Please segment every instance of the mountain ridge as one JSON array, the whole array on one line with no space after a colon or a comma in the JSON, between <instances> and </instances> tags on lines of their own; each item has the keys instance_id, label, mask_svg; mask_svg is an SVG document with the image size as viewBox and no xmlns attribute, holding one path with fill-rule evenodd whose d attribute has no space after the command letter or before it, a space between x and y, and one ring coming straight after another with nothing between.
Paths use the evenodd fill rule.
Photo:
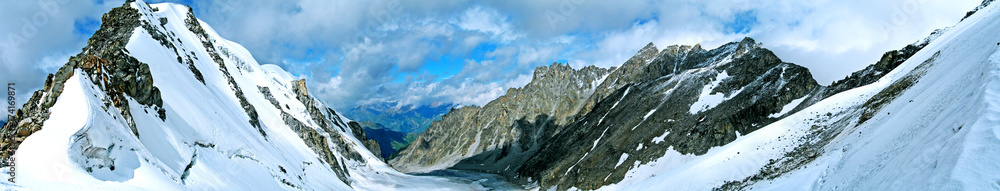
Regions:
<instances>
[{"instance_id":1,"label":"mountain ridge","mask_svg":"<svg viewBox=\"0 0 1000 191\"><path fill-rule=\"evenodd\" d=\"M127 2L105 14L100 28L78 55L73 57L54 74L50 74L43 89L34 93L31 98L0 131L3 142L0 154L6 160L15 161L16 171L5 171L3 186L15 189L112 189L131 190L155 185L168 190L208 189L213 190L243 190L252 189L275 190L295 189L318 190L377 190L390 188L418 190L443 187L456 190L485 189L481 184L452 182L449 178L406 175L393 170L378 157L378 144L370 140L360 125L327 106L308 92L305 80L299 80L275 65L259 65L244 47L221 37L208 25L195 17L188 6L167 3L150 5L140 0Z\"/></svg>"},{"instance_id":2,"label":"mountain ridge","mask_svg":"<svg viewBox=\"0 0 1000 191\"><path fill-rule=\"evenodd\" d=\"M651 42L618 68L587 67L575 69L559 62L536 68L532 81L484 105L452 109L394 158L386 162L379 142L368 139L379 135L312 96L306 83L275 65L259 65L244 47L223 38L191 13L190 7L169 3L150 5L140 0L128 2L102 16L102 25L81 52L48 77L45 83L0 131L0 157L15 164L0 163L0 187L14 189L68 190L91 189L133 190L153 186L167 190L529 190L653 190L667 188L681 190L868 190L891 189L916 190L997 190L1000 127L1000 37L994 34L1000 26L1000 8L986 1L953 28L936 31L925 39L886 54L877 62L828 86L818 85L807 68L785 62L749 37L708 51L697 45L674 45L660 50ZM393 168L408 172L433 172L416 175L401 173Z\"/></svg>"},{"instance_id":3,"label":"mountain ridge","mask_svg":"<svg viewBox=\"0 0 1000 191\"><path fill-rule=\"evenodd\" d=\"M552 117L545 113L515 119L514 127L502 128L491 131L512 133L495 136L489 132L492 120L475 116L496 116L478 111L454 111L442 117L442 121L458 120L466 122L435 123L411 145L401 151L399 156L389 161L393 167L405 172L417 172L447 168L498 173L527 184L538 180L542 187L556 186L560 189L573 188L594 189L607 184L608 178L622 179L627 169L617 169L608 174L608 169L634 160L638 164L654 159L666 148L676 149L682 153L705 153L710 148L719 146L793 113L837 93L872 83L904 61L929 43L938 32L931 37L908 46L901 50L887 52L879 62L829 86L818 85L806 68L783 62L750 38L727 44L713 50L704 50L698 45L673 45L659 51L651 42L621 66L612 68L595 85L587 101L568 111L579 111L566 118ZM627 96L636 95L632 87L675 94L673 90L680 87L687 88L688 95L697 93L698 88L678 84L693 82L671 81L672 77L686 79L692 70L702 72L701 68L714 68L718 65L726 66L732 62L747 63L740 67L727 67L718 72L700 75L701 94L688 111L666 115L675 116L690 115L694 117L678 122L671 120L663 125L676 127L678 123L689 123L695 126L708 126L709 131L699 128L680 130L709 135L701 138L696 137L683 144L675 145L684 138L672 136L670 129L664 134L652 132L627 133L640 127L663 122L646 122L646 118L663 119L663 101L653 101L647 97L658 97L656 93L647 93L631 97L627 100L646 100L662 104L650 110L638 102L617 107ZM619 119L609 123L623 123L632 125L613 125L608 127L629 126L632 130L618 130L621 135L610 135L631 140L637 137L653 141L638 145L637 151L656 146L660 152L639 153L623 151L621 146L596 156L630 156L621 160L606 158L586 160L590 152L599 151L600 142L609 129L584 130L602 124L611 111L617 108L615 116L644 116L641 120ZM562 68L560 63L538 68L531 83L525 89L544 77L551 68ZM778 92L775 101L756 102L773 93L744 94L747 92ZM487 108L506 101L505 97L517 92L509 92L482 108ZM521 107L516 101L500 111L517 112ZM482 130L458 131L471 126L465 123L479 124ZM725 104L730 99L751 101L739 104ZM701 100L719 93L719 100ZM593 141L594 145L583 146L575 143ZM790 88L765 90L773 84L780 88L786 86ZM549 176L558 171L566 174L561 176ZM686 98L663 98L663 100L683 100ZM485 144L479 144L483 136L487 134ZM700 122L717 120L731 121L704 123ZM617 142L639 144L635 140ZM704 116L705 110L717 110ZM685 108L681 105L664 108ZM627 112L627 110L640 110L645 112ZM598 160L584 165L580 162ZM584 167L594 170L577 171ZM449 138L433 137L442 134ZM588 178L573 178L584 175ZM748 88L752 84L762 84ZM573 149L569 147L589 147Z\"/></svg>"}]
</instances>

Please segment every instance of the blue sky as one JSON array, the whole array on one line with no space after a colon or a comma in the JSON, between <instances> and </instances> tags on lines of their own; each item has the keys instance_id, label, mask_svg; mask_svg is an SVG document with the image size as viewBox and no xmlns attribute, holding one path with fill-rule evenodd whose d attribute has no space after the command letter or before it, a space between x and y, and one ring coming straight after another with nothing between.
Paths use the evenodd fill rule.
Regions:
<instances>
[{"instance_id":1,"label":"blue sky","mask_svg":"<svg viewBox=\"0 0 1000 191\"><path fill-rule=\"evenodd\" d=\"M979 4L978 0L941 1L933 0L890 0L874 2L862 0L827 1L759 0L700 1L696 0L634 1L555 0L551 1L520 0L492 1L427 0L418 2L397 0L354 1L342 0L245 1L225 0L211 1L167 0L192 6L199 18L208 23L224 37L244 45L262 64L275 64L308 81L309 88L328 104L340 109L368 103L394 101L410 104L456 103L466 105L481 105L505 93L507 88L520 87L529 82L534 67L560 62L578 68L590 65L608 67L620 65L646 44L652 42L661 48L674 44L701 44L708 49L748 36L756 39L785 61L807 66L821 83L828 83L876 61L882 53L919 40L935 29L955 24L966 12ZM0 23L1 80L17 82L22 104L30 92L41 87L45 74L53 72L71 55L76 54L99 25L100 15L124 1L77 1L42 0L38 1L5 1L0 8L0 17L10 21ZM27 37L22 30L26 25L22 19L44 14L50 20L36 27L40 32L22 43L11 43L10 35ZM47 11L54 4L57 11Z\"/></svg>"}]
</instances>

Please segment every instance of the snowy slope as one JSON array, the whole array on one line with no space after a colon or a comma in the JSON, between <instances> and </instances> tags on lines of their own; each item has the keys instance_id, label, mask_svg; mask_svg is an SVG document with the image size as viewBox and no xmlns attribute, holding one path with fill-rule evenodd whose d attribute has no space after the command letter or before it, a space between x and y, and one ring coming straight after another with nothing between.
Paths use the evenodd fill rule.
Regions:
<instances>
[{"instance_id":1,"label":"snowy slope","mask_svg":"<svg viewBox=\"0 0 1000 191\"><path fill-rule=\"evenodd\" d=\"M259 65L244 47L221 37L203 22L196 21L204 29L207 39L191 31L186 24L189 9L183 5L171 4L148 5L140 1L131 4L155 30L136 27L124 51L149 67L154 83L161 93L165 118L158 116L157 110L128 99L128 110L138 132L136 136L118 108L106 106L106 93L97 85L100 80L91 78L78 68L65 84L64 90L51 110L52 114L40 131L26 138L16 153L16 185L6 183L2 185L33 190L92 190L96 189L127 190L147 189L158 190L399 190L479 190L484 188L476 183L462 183L443 178L412 176L397 172L367 150L347 124L350 120L325 107L311 96L308 103L297 97L293 76L274 65ZM288 123L289 119L300 123L320 135L307 138L324 140L328 148L315 148L299 134L304 131ZM165 46L153 33L166 34L174 47ZM330 160L325 160L316 149L333 151ZM308 110L312 107L319 108L324 118L317 118ZM257 112L260 128L255 127L250 110ZM194 66L204 79L198 79L187 63ZM269 89L270 95L264 94L263 88ZM221 58L222 63L212 59L217 56Z\"/></svg>"},{"instance_id":2,"label":"snowy slope","mask_svg":"<svg viewBox=\"0 0 1000 191\"><path fill-rule=\"evenodd\" d=\"M345 118L313 98L291 74L274 65L259 65L245 48L221 37L204 22L193 20L205 33L191 31L188 8L177 4L148 5L141 1L130 4L153 29L136 28L121 51L147 65L161 96L164 114L127 96L127 108L111 107L104 80L78 68L66 83L42 128L23 141L16 153L16 184L0 181L0 187L29 190L451 190L485 190L484 182L409 175L397 172L367 150ZM737 137L735 141L696 156L669 150L659 159L649 162L627 162L632 155L599 156L614 161L614 168L629 168L624 179L601 190L710 190L714 188L772 190L1000 190L1000 103L1000 37L993 32L1000 29L1000 8L990 5L958 24L876 83L839 93L758 130ZM702 89L689 113L697 113L715 107L729 97ZM774 117L785 115L807 98L799 98L784 106ZM592 150L605 140L606 127L595 141L582 143ZM655 119L655 110L638 112L642 123ZM714 87L733 73L718 73L710 84ZM652 143L663 142L669 131L659 136ZM622 97L636 90L626 87ZM481 149L476 143L465 151ZM622 108L615 102L610 109ZM640 144L636 150L649 148Z\"/></svg>"},{"instance_id":3,"label":"snowy slope","mask_svg":"<svg viewBox=\"0 0 1000 191\"><path fill-rule=\"evenodd\" d=\"M601 190L653 190L667 188L675 190L710 190L716 188L766 190L1000 190L1000 141L1000 36L995 34L1000 28L1000 9L995 5L981 10L953 28L876 83L840 93L747 135L725 146L711 149L707 154L699 156L684 155L671 151L656 161L644 164L631 164L638 167L629 171L626 179L614 185L606 186Z\"/></svg>"}]
</instances>

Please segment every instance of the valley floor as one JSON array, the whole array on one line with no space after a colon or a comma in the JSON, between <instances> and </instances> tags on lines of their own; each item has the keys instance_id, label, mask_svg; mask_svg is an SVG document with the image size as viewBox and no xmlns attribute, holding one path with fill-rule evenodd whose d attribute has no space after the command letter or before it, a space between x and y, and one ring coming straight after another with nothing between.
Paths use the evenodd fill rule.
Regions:
<instances>
[{"instance_id":1,"label":"valley floor","mask_svg":"<svg viewBox=\"0 0 1000 191\"><path fill-rule=\"evenodd\" d=\"M469 184L479 184L489 190L523 190L526 188L531 188L531 185L518 185L510 182L501 176L496 174L482 173L469 171L448 169L438 170L426 173L414 174L412 175L420 176L437 177L441 177L449 179L454 182Z\"/></svg>"}]
</instances>

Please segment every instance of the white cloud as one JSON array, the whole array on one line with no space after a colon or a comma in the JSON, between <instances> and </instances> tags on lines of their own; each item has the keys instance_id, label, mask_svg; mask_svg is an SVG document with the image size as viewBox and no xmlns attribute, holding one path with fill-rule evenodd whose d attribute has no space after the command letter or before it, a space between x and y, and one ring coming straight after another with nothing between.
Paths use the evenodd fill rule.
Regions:
<instances>
[{"instance_id":1,"label":"white cloud","mask_svg":"<svg viewBox=\"0 0 1000 191\"><path fill-rule=\"evenodd\" d=\"M491 34L493 38L505 43L512 41L519 37L520 35L514 33L510 23L508 23L508 18L495 10L481 7L480 5L467 10L460 16L458 21L454 21L452 22L462 29L472 31L478 31L484 33Z\"/></svg>"},{"instance_id":2,"label":"white cloud","mask_svg":"<svg viewBox=\"0 0 1000 191\"><path fill-rule=\"evenodd\" d=\"M866 1L853 0L849 1L809 1L798 6L780 6L789 2L783 1L767 1L760 3L756 9L764 10L771 7L780 7L771 11L759 11L760 27L750 33L785 61L794 63L808 67L821 84L827 84L877 61L884 51L899 49L925 37L936 29L954 25L963 17L964 13L979 4L981 0L940 1L918 0Z\"/></svg>"},{"instance_id":3,"label":"white cloud","mask_svg":"<svg viewBox=\"0 0 1000 191\"><path fill-rule=\"evenodd\" d=\"M648 43L653 42L661 48L674 44L701 44L708 49L750 35L786 61L809 67L821 83L828 83L876 61L883 52L899 48L922 38L934 29L955 24L966 12L978 4L980 0L939 1L921 0L888 0L884 1L834 0L801 1L795 0L739 0L723 1L677 0L598 1L592 0L512 0L468 1L446 0L413 1L393 0L354 1L342 0L244 1L223 0L219 1L193 1L197 16L211 25L223 36L246 46L260 63L276 63L295 75L308 78L309 84L319 97L337 107L347 107L368 102L397 100L417 104L449 102L480 105L506 92L506 88L527 85L533 69L560 60L568 60L574 68L590 65L606 67L619 65ZM40 88L45 74L51 72L59 59L77 51L86 42L72 35L74 21L87 17L96 18L121 2L96 4L92 1L70 1L39 30L39 35L47 38L32 38L23 47L2 49L0 80L10 81L15 79L29 89ZM0 18L8 18L8 22L0 22L0 35L17 33L23 25L21 20L41 11L36 1L11 1L0 9ZM745 34L726 33L736 16L756 16L756 23L746 23L749 32ZM428 65L428 60L437 60L445 56L468 61L445 67ZM427 70L431 67L460 69L443 73ZM474 51L487 44L496 48ZM472 59L477 53L486 58ZM1 43L8 37L0 36Z\"/></svg>"},{"instance_id":4,"label":"white cloud","mask_svg":"<svg viewBox=\"0 0 1000 191\"><path fill-rule=\"evenodd\" d=\"M689 44L702 43L703 47L709 48L740 39L745 35L754 38L776 53L783 61L799 64L811 69L814 75L821 84L827 84L875 62L886 51L898 49L925 37L934 30L956 24L965 12L980 4L979 0L944 1L912 0L871 1L859 0L832 1L828 0L812 1L777 0L749 1L740 0L728 1L709 1L680 0L659 2L654 5L658 14L655 20L622 29L612 30L600 34L604 34L591 50L582 52L574 58L574 66L587 65L610 66L619 65L648 42L653 42L661 48L673 44ZM726 34L726 25L740 12L749 12L757 18L747 34Z\"/></svg>"}]
</instances>

